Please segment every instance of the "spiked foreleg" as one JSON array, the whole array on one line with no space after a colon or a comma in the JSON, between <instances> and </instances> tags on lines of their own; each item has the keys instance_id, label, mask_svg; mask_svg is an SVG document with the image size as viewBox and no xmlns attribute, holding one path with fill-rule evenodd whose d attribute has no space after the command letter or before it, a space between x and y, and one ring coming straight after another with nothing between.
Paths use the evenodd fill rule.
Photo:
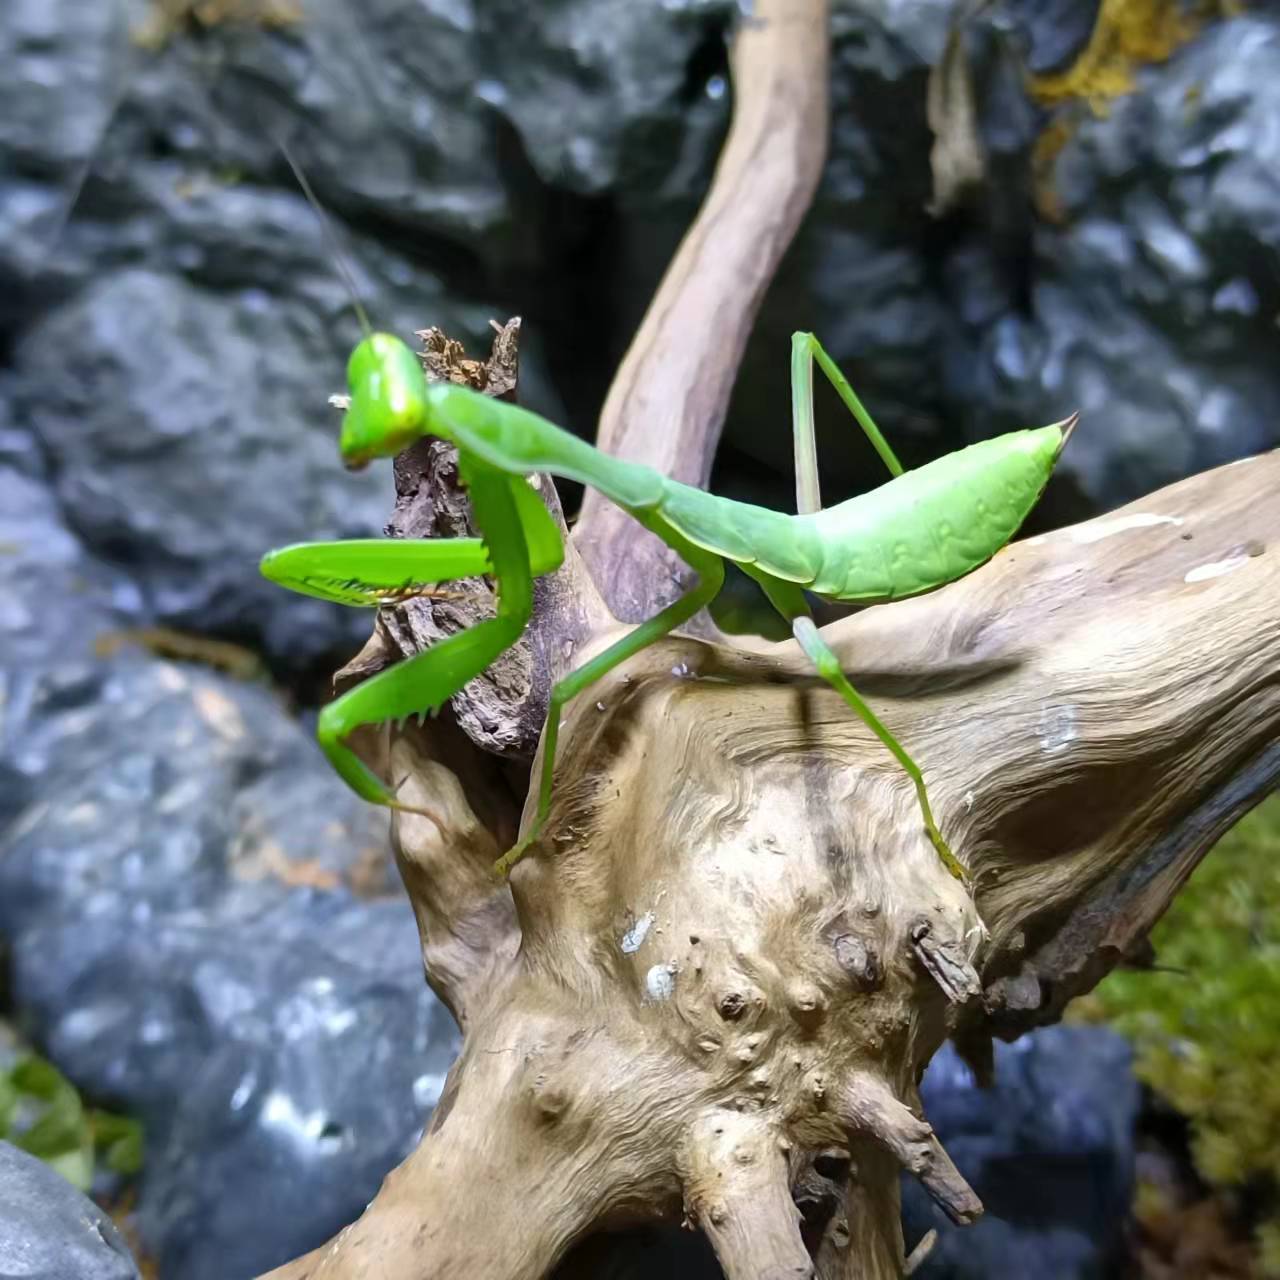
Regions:
<instances>
[{"instance_id":1,"label":"spiked foreleg","mask_svg":"<svg viewBox=\"0 0 1280 1280\"><path fill-rule=\"evenodd\" d=\"M419 596L440 596L439 583L491 573L492 566L486 546L480 537L425 541L369 538L343 541L296 544L268 552L259 565L263 576L294 591L338 603L362 607L374 607Z\"/></svg>"},{"instance_id":2,"label":"spiked foreleg","mask_svg":"<svg viewBox=\"0 0 1280 1280\"><path fill-rule=\"evenodd\" d=\"M372 803L404 809L391 790L355 754L345 741L356 728L434 711L480 673L520 637L532 612L532 583L529 554L514 486L527 484L522 478L509 476L464 455L460 467L470 495L475 523L481 534L497 589L497 615L366 681L324 708L319 718L318 739L332 765L357 793ZM451 544L426 543L422 549Z\"/></svg>"}]
</instances>

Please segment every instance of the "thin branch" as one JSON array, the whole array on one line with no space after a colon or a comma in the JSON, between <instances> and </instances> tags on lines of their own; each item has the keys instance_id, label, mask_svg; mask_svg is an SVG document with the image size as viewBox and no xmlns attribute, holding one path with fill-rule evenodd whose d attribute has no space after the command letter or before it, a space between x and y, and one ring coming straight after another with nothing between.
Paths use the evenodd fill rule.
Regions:
<instances>
[{"instance_id":1,"label":"thin branch","mask_svg":"<svg viewBox=\"0 0 1280 1280\"><path fill-rule=\"evenodd\" d=\"M789 1146L775 1127L759 1117L718 1108L696 1121L681 1163L687 1217L704 1231L714 1248L726 1280L811 1280L813 1267L800 1235L798 1211L789 1190Z\"/></svg>"},{"instance_id":2,"label":"thin branch","mask_svg":"<svg viewBox=\"0 0 1280 1280\"><path fill-rule=\"evenodd\" d=\"M920 1182L953 1222L965 1226L982 1215L981 1202L951 1161L929 1124L917 1116L895 1096L884 1081L868 1072L860 1072L849 1081L843 1101L842 1115L852 1131L871 1138L878 1143Z\"/></svg>"},{"instance_id":3,"label":"thin branch","mask_svg":"<svg viewBox=\"0 0 1280 1280\"><path fill-rule=\"evenodd\" d=\"M602 413L597 439L600 448L700 487L706 485L739 363L762 298L809 205L823 167L828 133L828 0L759 0L735 37L732 60L735 101L732 126L708 196L673 259L614 380ZM640 532L626 515L588 490L574 538L613 612L624 621L639 620L670 599L687 572L654 537Z\"/></svg>"},{"instance_id":4,"label":"thin branch","mask_svg":"<svg viewBox=\"0 0 1280 1280\"><path fill-rule=\"evenodd\" d=\"M903 1270L904 1277L910 1277L927 1261L938 1241L938 1232L936 1228L930 1228L911 1251L910 1255L906 1258Z\"/></svg>"}]
</instances>

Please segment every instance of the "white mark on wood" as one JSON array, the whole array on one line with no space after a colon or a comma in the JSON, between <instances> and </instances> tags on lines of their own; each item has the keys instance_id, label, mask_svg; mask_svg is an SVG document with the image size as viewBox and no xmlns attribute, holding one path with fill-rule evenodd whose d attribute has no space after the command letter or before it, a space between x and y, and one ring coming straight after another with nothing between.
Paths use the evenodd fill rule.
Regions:
<instances>
[{"instance_id":1,"label":"white mark on wood","mask_svg":"<svg viewBox=\"0 0 1280 1280\"><path fill-rule=\"evenodd\" d=\"M606 704L602 701L597 701L595 705L598 712L604 712L606 709Z\"/></svg>"},{"instance_id":2,"label":"white mark on wood","mask_svg":"<svg viewBox=\"0 0 1280 1280\"><path fill-rule=\"evenodd\" d=\"M683 678L689 676L690 672L688 665L683 661L671 668L671 674L678 678Z\"/></svg>"},{"instance_id":3,"label":"white mark on wood","mask_svg":"<svg viewBox=\"0 0 1280 1280\"><path fill-rule=\"evenodd\" d=\"M637 919L633 925L623 935L620 942L621 950L625 953L630 954L636 952L644 942L655 920L654 912L649 911Z\"/></svg>"},{"instance_id":4,"label":"white mark on wood","mask_svg":"<svg viewBox=\"0 0 1280 1280\"><path fill-rule=\"evenodd\" d=\"M652 966L647 972L645 982L647 995L651 1000L658 1001L670 999L674 992L676 970L672 964Z\"/></svg>"},{"instance_id":5,"label":"white mark on wood","mask_svg":"<svg viewBox=\"0 0 1280 1280\"><path fill-rule=\"evenodd\" d=\"M1045 706L1041 712L1037 734L1041 749L1045 754L1056 754L1066 750L1077 737L1076 723L1077 719L1076 709L1072 706Z\"/></svg>"},{"instance_id":6,"label":"white mark on wood","mask_svg":"<svg viewBox=\"0 0 1280 1280\"><path fill-rule=\"evenodd\" d=\"M968 790L963 798L963 803L967 812L971 812L976 800L975 794L973 790Z\"/></svg>"},{"instance_id":7,"label":"white mark on wood","mask_svg":"<svg viewBox=\"0 0 1280 1280\"><path fill-rule=\"evenodd\" d=\"M1134 513L1134 514L1110 520L1093 523L1075 528L1070 531L1071 540L1078 545L1090 544L1125 531L1167 524L1180 527L1185 519L1153 513Z\"/></svg>"},{"instance_id":8,"label":"white mark on wood","mask_svg":"<svg viewBox=\"0 0 1280 1280\"><path fill-rule=\"evenodd\" d=\"M1220 561L1203 564L1188 571L1184 577L1184 582L1191 583L1208 580L1228 574L1244 566L1252 557L1247 554L1237 554Z\"/></svg>"}]
</instances>

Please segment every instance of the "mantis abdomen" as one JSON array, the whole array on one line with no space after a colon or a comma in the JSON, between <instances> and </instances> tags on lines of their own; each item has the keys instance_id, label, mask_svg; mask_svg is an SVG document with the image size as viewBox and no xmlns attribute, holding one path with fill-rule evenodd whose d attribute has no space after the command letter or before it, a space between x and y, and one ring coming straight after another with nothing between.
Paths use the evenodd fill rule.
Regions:
<instances>
[{"instance_id":1,"label":"mantis abdomen","mask_svg":"<svg viewBox=\"0 0 1280 1280\"><path fill-rule=\"evenodd\" d=\"M927 592L962 577L987 561L1012 538L1042 494L1066 435L1058 425L1011 433L978 443L902 474L875 490L809 516L794 517L815 525L824 554L822 566L810 586L817 594L846 601L887 601Z\"/></svg>"}]
</instances>

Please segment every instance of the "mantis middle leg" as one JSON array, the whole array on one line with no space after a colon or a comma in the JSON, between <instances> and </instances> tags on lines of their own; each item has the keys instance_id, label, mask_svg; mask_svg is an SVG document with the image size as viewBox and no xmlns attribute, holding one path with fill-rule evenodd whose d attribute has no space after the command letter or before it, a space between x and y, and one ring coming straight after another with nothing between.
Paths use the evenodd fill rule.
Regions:
<instances>
[{"instance_id":1,"label":"mantis middle leg","mask_svg":"<svg viewBox=\"0 0 1280 1280\"><path fill-rule=\"evenodd\" d=\"M922 773L916 763L853 687L844 672L837 656L825 642L814 623L804 594L796 585L759 573L753 573L777 610L789 621L795 638L822 678L831 685L895 758L912 781L927 834L947 870L963 883L968 883L965 869L948 846L934 819Z\"/></svg>"},{"instance_id":2,"label":"mantis middle leg","mask_svg":"<svg viewBox=\"0 0 1280 1280\"><path fill-rule=\"evenodd\" d=\"M796 332L792 338L791 376L797 498L797 511L804 515L821 509L814 428L812 364L815 359L894 477L903 473L903 467L840 370L812 333Z\"/></svg>"},{"instance_id":3,"label":"mantis middle leg","mask_svg":"<svg viewBox=\"0 0 1280 1280\"><path fill-rule=\"evenodd\" d=\"M536 813L528 831L494 866L497 874L506 875L525 853L537 836L549 812L560 717L565 705L591 684L625 661L687 621L717 595L723 582L725 570L720 557L691 545L668 530L663 530L662 535L700 576L697 586L556 684L552 689L543 741L543 753Z\"/></svg>"}]
</instances>

